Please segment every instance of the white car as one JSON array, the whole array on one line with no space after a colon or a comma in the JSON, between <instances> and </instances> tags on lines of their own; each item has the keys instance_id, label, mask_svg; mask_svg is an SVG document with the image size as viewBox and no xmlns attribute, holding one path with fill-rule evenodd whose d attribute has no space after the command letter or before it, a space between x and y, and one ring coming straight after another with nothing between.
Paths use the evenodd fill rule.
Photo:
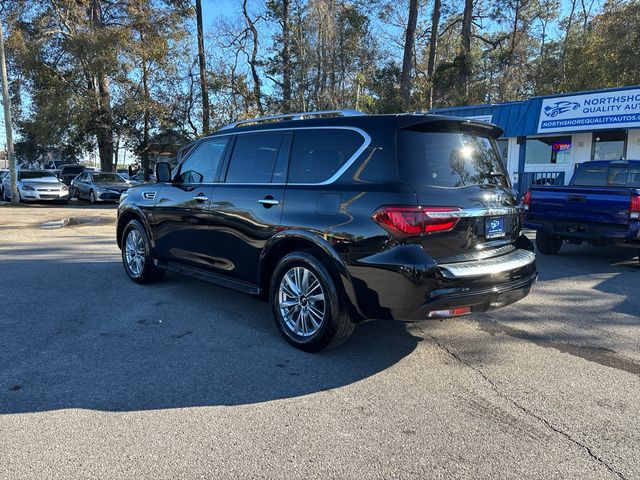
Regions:
<instances>
[{"instance_id":1,"label":"white car","mask_svg":"<svg viewBox=\"0 0 640 480\"><path fill-rule=\"evenodd\" d=\"M69 187L60 181L51 171L45 170L20 170L18 173L17 182L19 201L67 201L69 197ZM10 176L6 175L2 184L2 192L4 200L11 201L11 191Z\"/></svg>"}]
</instances>

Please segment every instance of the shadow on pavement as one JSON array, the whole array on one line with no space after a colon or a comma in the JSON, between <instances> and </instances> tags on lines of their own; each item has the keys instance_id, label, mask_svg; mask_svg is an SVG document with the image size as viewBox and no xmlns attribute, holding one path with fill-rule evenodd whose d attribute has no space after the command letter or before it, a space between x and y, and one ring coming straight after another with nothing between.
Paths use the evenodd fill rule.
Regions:
<instances>
[{"instance_id":1,"label":"shadow on pavement","mask_svg":"<svg viewBox=\"0 0 640 480\"><path fill-rule=\"evenodd\" d=\"M240 405L305 395L353 383L388 369L415 349L419 338L409 334L402 323L373 322L359 326L346 344L338 349L314 355L301 352L286 344L277 331L267 304L238 293L193 280L170 275L162 283L142 287L129 281L115 255L91 261L64 256L54 259L24 258L20 260L2 260L3 277L15 279L3 286L3 305L0 312L0 414L75 408L122 411L220 405Z\"/></svg>"}]
</instances>

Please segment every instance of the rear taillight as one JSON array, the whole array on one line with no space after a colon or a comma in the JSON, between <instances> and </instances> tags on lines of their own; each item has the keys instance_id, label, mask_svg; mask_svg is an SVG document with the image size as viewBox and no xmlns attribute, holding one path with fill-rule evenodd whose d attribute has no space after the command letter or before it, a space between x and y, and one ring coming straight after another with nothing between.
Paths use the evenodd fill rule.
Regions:
<instances>
[{"instance_id":1,"label":"rear taillight","mask_svg":"<svg viewBox=\"0 0 640 480\"><path fill-rule=\"evenodd\" d=\"M532 195L530 190L528 190L525 194L523 198L522 202L524 209L525 210L529 210L529 208L531 201L531 197Z\"/></svg>"},{"instance_id":2,"label":"rear taillight","mask_svg":"<svg viewBox=\"0 0 640 480\"><path fill-rule=\"evenodd\" d=\"M372 216L373 220L394 236L398 238L404 238L414 236L418 236L425 233L445 232L451 230L458 223L458 217L454 215L461 210L456 207L429 207L407 206L386 206L378 209Z\"/></svg>"},{"instance_id":3,"label":"rear taillight","mask_svg":"<svg viewBox=\"0 0 640 480\"><path fill-rule=\"evenodd\" d=\"M640 217L640 195L636 194L632 194L630 200L630 204L629 208L630 216L631 219L639 219Z\"/></svg>"}]
</instances>

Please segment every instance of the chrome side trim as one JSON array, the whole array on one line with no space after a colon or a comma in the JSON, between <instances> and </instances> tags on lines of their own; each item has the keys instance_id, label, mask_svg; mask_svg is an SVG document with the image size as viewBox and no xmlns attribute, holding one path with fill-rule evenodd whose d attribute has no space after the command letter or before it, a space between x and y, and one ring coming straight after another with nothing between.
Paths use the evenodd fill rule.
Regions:
<instances>
[{"instance_id":1,"label":"chrome side trim","mask_svg":"<svg viewBox=\"0 0 640 480\"><path fill-rule=\"evenodd\" d=\"M535 260L535 254L526 250L518 250L514 252L506 255L477 261L443 264L439 266L443 273L448 278L464 278L491 275L519 269L532 264Z\"/></svg>"},{"instance_id":2,"label":"chrome side trim","mask_svg":"<svg viewBox=\"0 0 640 480\"><path fill-rule=\"evenodd\" d=\"M201 141L225 136L240 135L246 135L256 133L260 133L281 131L285 132L299 130L349 130L357 132L363 137L364 141L360 148L355 152L333 176L323 182L315 183L293 183L289 182L285 183L229 183L223 182L211 183L211 185L276 185L299 186L314 186L327 185L333 183L347 171L371 143L372 139L365 131L357 127L335 126L319 126L317 127L300 127L276 128L224 133L218 134L213 134L203 138ZM187 156L181 160L181 164L185 162L197 148L192 148Z\"/></svg>"}]
</instances>

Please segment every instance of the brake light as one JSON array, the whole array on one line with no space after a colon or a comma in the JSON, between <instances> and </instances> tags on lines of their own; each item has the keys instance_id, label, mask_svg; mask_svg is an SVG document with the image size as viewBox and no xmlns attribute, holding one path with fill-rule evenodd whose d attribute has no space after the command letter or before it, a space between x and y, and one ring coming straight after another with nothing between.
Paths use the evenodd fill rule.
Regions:
<instances>
[{"instance_id":1,"label":"brake light","mask_svg":"<svg viewBox=\"0 0 640 480\"><path fill-rule=\"evenodd\" d=\"M636 194L632 194L630 200L630 207L629 205L630 217L632 219L639 219L640 217L640 195Z\"/></svg>"},{"instance_id":2,"label":"brake light","mask_svg":"<svg viewBox=\"0 0 640 480\"><path fill-rule=\"evenodd\" d=\"M408 206L388 206L379 208L372 216L372 219L394 236L398 238L404 238L414 236L418 236L424 233L430 233L450 231L457 224L458 218L453 214L461 210L456 207L430 207Z\"/></svg>"},{"instance_id":3,"label":"brake light","mask_svg":"<svg viewBox=\"0 0 640 480\"><path fill-rule=\"evenodd\" d=\"M523 198L522 203L524 207L525 210L529 210L529 207L531 202L531 198L532 194L531 195L531 190L528 190L525 194Z\"/></svg>"}]
</instances>

